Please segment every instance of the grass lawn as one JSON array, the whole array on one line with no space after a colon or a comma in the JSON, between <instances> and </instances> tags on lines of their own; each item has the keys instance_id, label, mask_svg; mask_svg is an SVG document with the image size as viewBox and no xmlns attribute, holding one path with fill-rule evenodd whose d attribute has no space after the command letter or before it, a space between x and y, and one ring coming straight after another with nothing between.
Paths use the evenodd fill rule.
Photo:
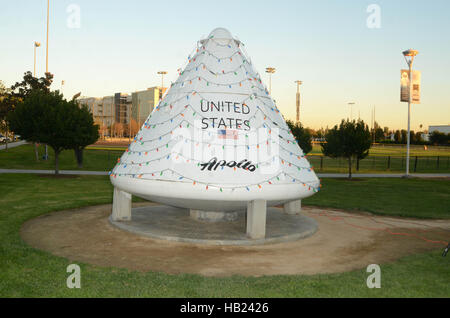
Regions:
<instances>
[{"instance_id":1,"label":"grass lawn","mask_svg":"<svg viewBox=\"0 0 450 318\"><path fill-rule=\"evenodd\" d=\"M112 169L117 162L117 159L122 155L123 151L111 150L85 150L84 152L83 169L78 169L73 150L67 150L60 153L59 166L60 170L77 170L100 171L108 171ZM34 147L31 143L6 150L0 150L0 168L9 169L33 169L54 170L54 153L52 148L48 146L49 160L44 160L40 159L38 163L35 158ZM40 158L45 154L45 146L39 146L39 150Z\"/></svg>"},{"instance_id":2,"label":"grass lawn","mask_svg":"<svg viewBox=\"0 0 450 318\"><path fill-rule=\"evenodd\" d=\"M427 146L427 150L425 150L423 145L410 145L410 156L450 156L450 147L440 146ZM406 145L399 145L375 144L370 148L369 155L396 156L406 156ZM319 144L313 144L313 148L310 154L322 154L321 147Z\"/></svg>"},{"instance_id":3,"label":"grass lawn","mask_svg":"<svg viewBox=\"0 0 450 318\"><path fill-rule=\"evenodd\" d=\"M60 156L60 170L69 170L108 171L112 169L124 151L106 147L97 147L98 149L91 148L84 151L84 165L82 169L78 169L73 152L72 150L63 151ZM49 160L36 162L34 152L34 146L29 144L18 147L9 149L8 151L0 150L0 168L11 169L41 169L50 170L54 169L54 157L53 150L49 147ZM430 155L419 154L417 165L415 162L415 157L411 154L410 163L410 169L411 173L450 173L450 150L445 147L430 147L431 154L440 153L439 162L437 162L437 158ZM387 155L374 155L360 161L360 170L356 172L356 161L353 165L353 173L403 173L405 169L406 160L400 156L395 156L395 151L391 150L392 157L388 160ZM348 162L344 159L334 159L324 156L321 162L321 156L311 155L307 158L318 173L348 173ZM313 155L319 151L320 146L314 145ZM40 146L39 151L41 158L44 153L44 146ZM388 146L395 148L400 148L400 146ZM372 149L377 149L382 146L378 146Z\"/></svg>"},{"instance_id":4,"label":"grass lawn","mask_svg":"<svg viewBox=\"0 0 450 318\"><path fill-rule=\"evenodd\" d=\"M370 156L360 161L360 167L359 171L356 171L356 161L352 161L352 173L405 173L406 165L406 157L383 156L373 155L375 156ZM411 156L410 159L410 173L450 173L450 156L446 157L442 157L418 156L416 161L416 157ZM348 173L348 163L347 159L339 158L334 158L312 155L307 158L317 173Z\"/></svg>"},{"instance_id":5,"label":"grass lawn","mask_svg":"<svg viewBox=\"0 0 450 318\"><path fill-rule=\"evenodd\" d=\"M381 215L397 216L421 218L435 218L446 219L450 218L450 180L440 179L430 179L414 178L410 179L392 178L387 179L379 178L365 178L349 181L346 179L322 179L323 186L320 192L304 200L304 204L311 205L366 211Z\"/></svg>"},{"instance_id":6,"label":"grass lawn","mask_svg":"<svg viewBox=\"0 0 450 318\"><path fill-rule=\"evenodd\" d=\"M353 173L404 173L406 168L406 145L386 145L378 144L371 147L368 157L360 161L360 170L356 172L356 161L353 162L352 169ZM438 146L428 146L426 151L423 146L415 145L411 145L410 154L410 173L450 173L450 147ZM341 158L334 159L327 157L322 157L321 145L314 144L312 150L308 155L308 159L317 172L330 173L348 173L348 160Z\"/></svg>"},{"instance_id":7,"label":"grass lawn","mask_svg":"<svg viewBox=\"0 0 450 318\"><path fill-rule=\"evenodd\" d=\"M171 275L153 272L142 273L120 269L99 267L81 263L82 289L69 289L65 286L67 277L66 268L70 261L27 246L19 237L19 229L26 220L48 212L96 204L110 203L112 199L112 188L106 176L69 176L60 177L19 174L0 175L0 297L211 297L450 297L449 257L443 258L440 250L425 254L409 256L393 263L381 265L382 275L382 289L367 289L366 284L367 274L364 269L340 274L316 275L309 276L301 275L267 276L256 278L237 276L225 278L209 278L196 275ZM405 215L419 217L436 217L449 218L448 206L450 191L450 181L372 179L368 181L325 180L323 190L305 202L306 204L359 209L394 215ZM381 195L375 200L375 193L382 194L385 190L387 195ZM387 194L393 188L397 194ZM412 191L421 191L419 195Z\"/></svg>"}]
</instances>

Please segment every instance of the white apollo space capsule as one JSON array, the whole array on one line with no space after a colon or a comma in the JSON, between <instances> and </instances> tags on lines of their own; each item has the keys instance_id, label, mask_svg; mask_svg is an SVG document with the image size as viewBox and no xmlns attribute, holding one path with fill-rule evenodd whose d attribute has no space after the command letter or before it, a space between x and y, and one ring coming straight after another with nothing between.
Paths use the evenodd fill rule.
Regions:
<instances>
[{"instance_id":1,"label":"white apollo space capsule","mask_svg":"<svg viewBox=\"0 0 450 318\"><path fill-rule=\"evenodd\" d=\"M110 174L110 180L116 188L145 199L176 207L210 211L232 211L246 208L249 201L260 199L266 200L268 207L308 197L319 190L320 182L306 158L246 53L243 44L224 28L215 28L207 38L198 41L184 68L180 69L178 78L149 116Z\"/></svg>"}]
</instances>

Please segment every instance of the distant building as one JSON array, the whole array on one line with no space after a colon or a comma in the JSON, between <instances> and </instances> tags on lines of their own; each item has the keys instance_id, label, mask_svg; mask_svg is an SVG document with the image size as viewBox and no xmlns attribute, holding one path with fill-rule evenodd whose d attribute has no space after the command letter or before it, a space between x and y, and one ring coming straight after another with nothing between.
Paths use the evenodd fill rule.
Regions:
<instances>
[{"instance_id":1,"label":"distant building","mask_svg":"<svg viewBox=\"0 0 450 318\"><path fill-rule=\"evenodd\" d=\"M106 96L102 98L101 108L99 104L99 109L98 113L97 118L101 119L102 123L106 126L108 127L112 125L114 123L115 113L114 100L113 96Z\"/></svg>"},{"instance_id":2,"label":"distant building","mask_svg":"<svg viewBox=\"0 0 450 318\"><path fill-rule=\"evenodd\" d=\"M151 87L146 90L134 92L130 95L125 93L116 93L112 96L106 96L101 98L93 97L82 97L77 99L80 105L86 105L93 116L95 123L108 130L102 132L106 135L113 135L118 134L113 131L112 125L115 123L120 123L124 125L129 125L132 118L140 125L142 125L149 115L160 101L167 88L157 87Z\"/></svg>"},{"instance_id":3,"label":"distant building","mask_svg":"<svg viewBox=\"0 0 450 318\"><path fill-rule=\"evenodd\" d=\"M132 117L140 126L144 122L159 102L167 88L155 87L151 87L146 90L142 91L133 92L131 97L132 101Z\"/></svg>"},{"instance_id":4,"label":"distant building","mask_svg":"<svg viewBox=\"0 0 450 318\"><path fill-rule=\"evenodd\" d=\"M449 134L450 132L450 125L437 125L433 126L429 126L428 132L430 135L433 131L437 131L442 133Z\"/></svg>"},{"instance_id":5,"label":"distant building","mask_svg":"<svg viewBox=\"0 0 450 318\"><path fill-rule=\"evenodd\" d=\"M87 105L89 111L93 114L94 122L98 124L101 124L108 127L114 122L115 109L113 96L107 96L102 98L90 97L86 97L77 99L80 105Z\"/></svg>"},{"instance_id":6,"label":"distant building","mask_svg":"<svg viewBox=\"0 0 450 318\"><path fill-rule=\"evenodd\" d=\"M121 93L117 93L114 95L115 117L115 122L124 124L128 124L131 118L131 97L129 94Z\"/></svg>"}]
</instances>

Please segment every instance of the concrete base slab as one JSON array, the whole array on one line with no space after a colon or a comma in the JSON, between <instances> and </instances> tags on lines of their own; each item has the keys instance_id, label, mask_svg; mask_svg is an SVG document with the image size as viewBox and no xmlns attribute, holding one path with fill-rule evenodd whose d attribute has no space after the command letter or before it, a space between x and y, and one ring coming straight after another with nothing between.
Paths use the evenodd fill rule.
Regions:
<instances>
[{"instance_id":1,"label":"concrete base slab","mask_svg":"<svg viewBox=\"0 0 450 318\"><path fill-rule=\"evenodd\" d=\"M199 244L214 245L254 245L276 243L296 240L307 237L313 234L317 231L317 224L314 219L301 215L285 215L280 208L267 208L267 221L265 238L257 239L251 239L246 236L246 211L237 211L237 220L229 222L206 222L194 219L190 215L190 210L161 205L153 206L134 208L132 210L132 220L127 222L114 221L110 216L110 223L119 228L137 234L158 239Z\"/></svg>"},{"instance_id":2,"label":"concrete base slab","mask_svg":"<svg viewBox=\"0 0 450 318\"><path fill-rule=\"evenodd\" d=\"M216 222L226 222L233 221L237 220L238 214L237 212L225 212L207 211L190 209L190 217L194 219L199 221Z\"/></svg>"}]
</instances>

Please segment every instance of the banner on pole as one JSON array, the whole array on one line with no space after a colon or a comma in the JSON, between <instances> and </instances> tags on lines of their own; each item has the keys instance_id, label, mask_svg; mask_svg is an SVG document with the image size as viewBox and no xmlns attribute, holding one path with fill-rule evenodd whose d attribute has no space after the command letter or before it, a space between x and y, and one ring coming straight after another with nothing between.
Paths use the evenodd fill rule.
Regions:
<instances>
[{"instance_id":1,"label":"banner on pole","mask_svg":"<svg viewBox=\"0 0 450 318\"><path fill-rule=\"evenodd\" d=\"M416 104L420 104L420 95L421 77L421 73L422 72L413 70L412 73L412 98L411 103ZM409 100L409 93L410 83L409 74L409 70L401 70L401 93L400 91L401 102L408 102Z\"/></svg>"}]
</instances>

